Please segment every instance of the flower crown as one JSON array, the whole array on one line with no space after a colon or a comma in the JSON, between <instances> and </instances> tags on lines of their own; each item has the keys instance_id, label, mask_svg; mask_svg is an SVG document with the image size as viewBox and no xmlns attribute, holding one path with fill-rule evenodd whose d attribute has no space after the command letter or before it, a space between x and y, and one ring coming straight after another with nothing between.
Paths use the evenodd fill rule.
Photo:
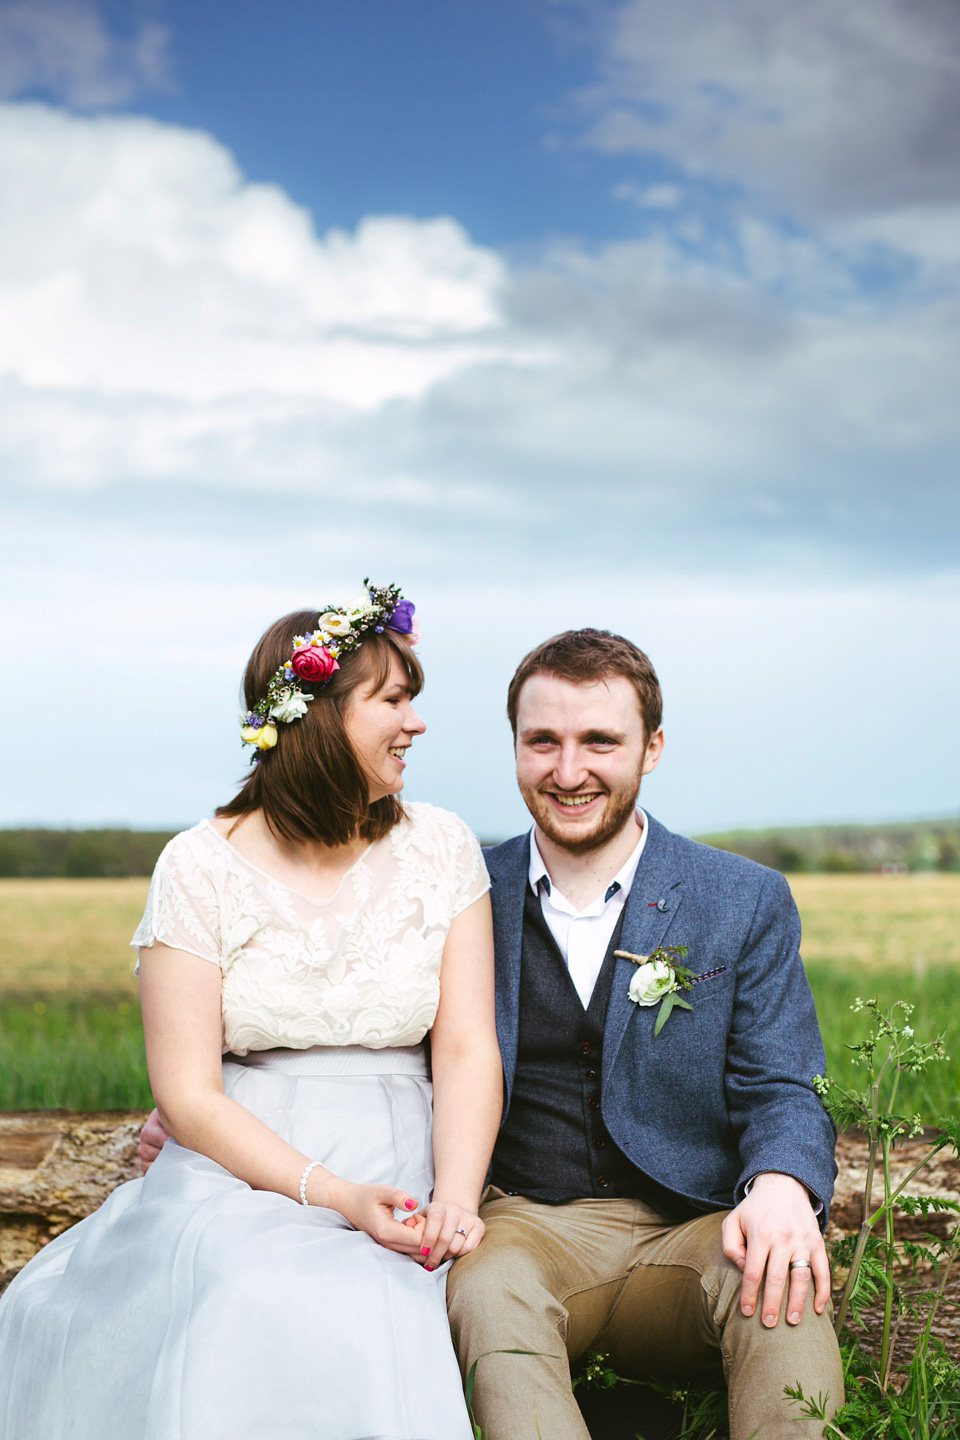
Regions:
<instances>
[{"instance_id":1,"label":"flower crown","mask_svg":"<svg viewBox=\"0 0 960 1440\"><path fill-rule=\"evenodd\" d=\"M315 631L294 638L292 655L275 673L268 683L266 696L241 718L243 743L253 746L252 762L263 759L263 753L277 745L278 733L275 722L290 723L306 714L308 703L316 696L301 689L301 682L323 687L340 667L339 659L362 644L369 634L391 629L405 636L412 646L420 640L414 604L402 598L400 590L396 585L374 588L366 578L362 588L342 606L333 606L320 613Z\"/></svg>"}]
</instances>

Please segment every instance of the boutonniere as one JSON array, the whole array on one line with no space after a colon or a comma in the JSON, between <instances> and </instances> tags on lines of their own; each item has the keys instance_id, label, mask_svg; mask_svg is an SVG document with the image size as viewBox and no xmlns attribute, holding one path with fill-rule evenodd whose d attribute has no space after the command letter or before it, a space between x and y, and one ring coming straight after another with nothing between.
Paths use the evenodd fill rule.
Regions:
<instances>
[{"instance_id":1,"label":"boutonniere","mask_svg":"<svg viewBox=\"0 0 960 1440\"><path fill-rule=\"evenodd\" d=\"M693 1007L679 992L692 988L693 972L678 962L687 956L687 946L658 947L651 955L638 955L619 950L614 953L635 963L638 967L630 983L628 994L630 999L640 1006L649 1007L659 1002L660 1006L654 1029L654 1036L658 1035L672 1012L677 1007L692 1011Z\"/></svg>"}]
</instances>

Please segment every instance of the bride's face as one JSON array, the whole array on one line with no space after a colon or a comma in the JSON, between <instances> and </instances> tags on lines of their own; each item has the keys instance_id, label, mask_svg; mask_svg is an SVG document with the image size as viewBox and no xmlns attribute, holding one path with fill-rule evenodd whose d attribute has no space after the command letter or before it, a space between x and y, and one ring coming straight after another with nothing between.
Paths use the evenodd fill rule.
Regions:
<instances>
[{"instance_id":1,"label":"bride's face","mask_svg":"<svg viewBox=\"0 0 960 1440\"><path fill-rule=\"evenodd\" d=\"M407 753L414 737L424 732L426 726L413 709L408 677L400 658L393 654L388 677L380 687L358 687L346 702L343 717L348 737L369 779L371 803L401 791Z\"/></svg>"}]
</instances>

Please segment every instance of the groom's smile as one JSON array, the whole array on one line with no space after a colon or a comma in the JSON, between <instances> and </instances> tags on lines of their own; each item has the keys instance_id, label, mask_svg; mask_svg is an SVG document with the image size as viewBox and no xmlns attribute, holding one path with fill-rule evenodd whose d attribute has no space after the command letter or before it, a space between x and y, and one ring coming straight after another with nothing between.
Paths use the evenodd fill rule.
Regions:
<instances>
[{"instance_id":1,"label":"groom's smile","mask_svg":"<svg viewBox=\"0 0 960 1440\"><path fill-rule=\"evenodd\" d=\"M624 676L612 676L598 683L582 684L539 672L527 679L519 695L517 714L517 778L522 797L540 831L561 848L579 853L600 848L631 821L642 775L651 770L658 761L663 738L659 730L647 743L636 689Z\"/></svg>"}]
</instances>

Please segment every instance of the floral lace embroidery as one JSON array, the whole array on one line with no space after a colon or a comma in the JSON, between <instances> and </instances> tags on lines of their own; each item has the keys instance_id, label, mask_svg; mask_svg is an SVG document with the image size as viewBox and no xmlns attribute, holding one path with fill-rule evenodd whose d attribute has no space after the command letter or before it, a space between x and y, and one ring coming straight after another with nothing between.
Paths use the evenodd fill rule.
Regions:
<instances>
[{"instance_id":1,"label":"floral lace embroidery","mask_svg":"<svg viewBox=\"0 0 960 1440\"><path fill-rule=\"evenodd\" d=\"M317 901L292 891L251 865L206 821L173 838L157 862L143 919L131 942L135 947L162 943L218 964L222 972L223 1050L238 1054L277 1047L302 1048L317 1045L405 1046L420 1042L434 1021L438 1004L442 950L452 919L490 887L477 839L455 815L426 803L408 803L406 819L364 853L345 876L333 898Z\"/></svg>"}]
</instances>

